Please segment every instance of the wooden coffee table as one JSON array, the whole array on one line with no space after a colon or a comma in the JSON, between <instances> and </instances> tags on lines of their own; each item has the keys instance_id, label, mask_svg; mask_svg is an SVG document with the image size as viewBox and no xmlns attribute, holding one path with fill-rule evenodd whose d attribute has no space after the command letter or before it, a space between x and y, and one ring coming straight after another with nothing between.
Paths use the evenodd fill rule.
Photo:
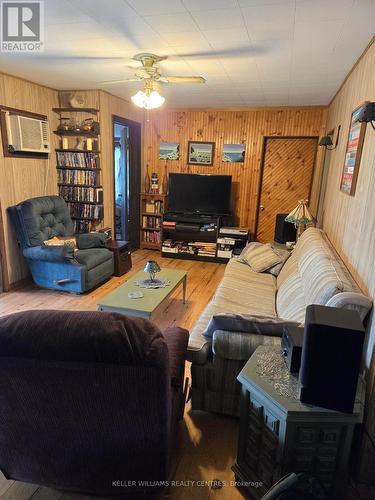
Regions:
<instances>
[{"instance_id":1,"label":"wooden coffee table","mask_svg":"<svg viewBox=\"0 0 375 500\"><path fill-rule=\"evenodd\" d=\"M151 289L141 288L135 284L135 281L149 278L148 273L141 271L132 277L125 283L112 292L100 299L97 304L97 311L117 312L133 316L142 317L148 319L163 302L168 299L178 286L182 284L182 303L186 304L186 294L187 272L183 270L171 269L163 269L157 276L158 279L164 279L169 281L171 284L163 288ZM130 299L127 293L141 291L144 296L138 299Z\"/></svg>"}]
</instances>

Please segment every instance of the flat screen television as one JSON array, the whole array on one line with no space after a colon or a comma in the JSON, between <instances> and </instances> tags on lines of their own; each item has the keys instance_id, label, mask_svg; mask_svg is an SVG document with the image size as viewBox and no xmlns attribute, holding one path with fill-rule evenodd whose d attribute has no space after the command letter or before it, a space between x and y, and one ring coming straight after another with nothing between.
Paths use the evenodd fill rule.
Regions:
<instances>
[{"instance_id":1,"label":"flat screen television","mask_svg":"<svg viewBox=\"0 0 375 500\"><path fill-rule=\"evenodd\" d=\"M232 177L229 175L209 175L169 173L169 190L168 207L169 211L183 213L220 214L228 214L230 210L231 186Z\"/></svg>"}]
</instances>

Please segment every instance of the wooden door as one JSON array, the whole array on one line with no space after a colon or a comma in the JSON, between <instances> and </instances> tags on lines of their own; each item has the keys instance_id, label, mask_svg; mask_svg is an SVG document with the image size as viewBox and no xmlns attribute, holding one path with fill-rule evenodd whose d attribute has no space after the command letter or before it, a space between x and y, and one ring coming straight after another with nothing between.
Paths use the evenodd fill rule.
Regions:
<instances>
[{"instance_id":1,"label":"wooden door","mask_svg":"<svg viewBox=\"0 0 375 500\"><path fill-rule=\"evenodd\" d=\"M265 243L273 240L274 236L276 213L289 213L298 203L299 199L309 199L318 141L318 137L299 137L293 138L287 137L273 138L269 137L265 139L263 154L261 183L257 215L256 240Z\"/></svg>"}]
</instances>

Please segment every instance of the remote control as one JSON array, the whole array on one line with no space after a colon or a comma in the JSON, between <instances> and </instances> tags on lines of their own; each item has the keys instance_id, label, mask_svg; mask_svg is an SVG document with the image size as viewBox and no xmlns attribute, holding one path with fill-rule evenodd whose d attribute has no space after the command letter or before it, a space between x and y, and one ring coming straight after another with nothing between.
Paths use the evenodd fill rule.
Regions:
<instances>
[{"instance_id":1,"label":"remote control","mask_svg":"<svg viewBox=\"0 0 375 500\"><path fill-rule=\"evenodd\" d=\"M135 291L137 292L129 292L128 294L128 298L132 299L136 299L141 298L144 296L142 292L141 292Z\"/></svg>"}]
</instances>

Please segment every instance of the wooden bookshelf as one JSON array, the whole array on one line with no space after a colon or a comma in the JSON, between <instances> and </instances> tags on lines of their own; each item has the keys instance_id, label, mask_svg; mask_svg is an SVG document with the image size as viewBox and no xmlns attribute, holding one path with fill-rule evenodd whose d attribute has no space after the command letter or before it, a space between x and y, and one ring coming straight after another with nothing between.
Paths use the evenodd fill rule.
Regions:
<instances>
[{"instance_id":1,"label":"wooden bookshelf","mask_svg":"<svg viewBox=\"0 0 375 500\"><path fill-rule=\"evenodd\" d=\"M167 208L168 197L166 194L148 193L140 193L140 248L149 249L161 250L161 227L162 217Z\"/></svg>"},{"instance_id":2,"label":"wooden bookshelf","mask_svg":"<svg viewBox=\"0 0 375 500\"><path fill-rule=\"evenodd\" d=\"M95 229L98 224L103 220L103 197L100 177L101 173L99 152L87 151L64 150L58 149L56 152L56 167L58 175L58 185L59 193L65 200L70 208L71 215L75 228L75 232L88 232ZM99 189L101 192L99 196Z\"/></svg>"},{"instance_id":3,"label":"wooden bookshelf","mask_svg":"<svg viewBox=\"0 0 375 500\"><path fill-rule=\"evenodd\" d=\"M63 149L60 147L55 149L57 174L59 194L64 198L70 208L71 215L75 228L75 232L88 232L96 229L102 221L104 216L103 191L101 184L101 178L99 136L99 126L97 131L73 130L64 130L58 129L53 132L60 137L65 137L68 141L68 147ZM99 109L87 107L78 108L68 107L57 107L52 110L59 115L60 124L69 117L76 116L80 121L88 115L95 116L99 115ZM77 137L95 139L92 149L71 147ZM68 117L64 116L67 112Z\"/></svg>"}]
</instances>

